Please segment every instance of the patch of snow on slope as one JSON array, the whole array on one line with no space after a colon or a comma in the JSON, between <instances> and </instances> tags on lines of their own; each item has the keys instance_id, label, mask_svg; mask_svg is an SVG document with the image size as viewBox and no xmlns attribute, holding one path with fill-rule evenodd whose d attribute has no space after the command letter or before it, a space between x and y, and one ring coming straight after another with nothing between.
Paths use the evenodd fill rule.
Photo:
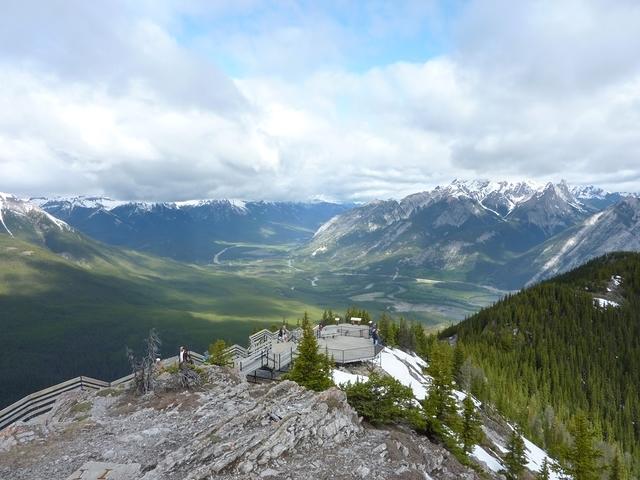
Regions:
<instances>
[{"instance_id":1,"label":"patch of snow on slope","mask_svg":"<svg viewBox=\"0 0 640 480\"><path fill-rule=\"evenodd\" d=\"M71 228L68 224L61 220L51 215L45 211L43 210L42 212L48 220L49 220L57 226L61 230L71 230Z\"/></svg>"},{"instance_id":2,"label":"patch of snow on slope","mask_svg":"<svg viewBox=\"0 0 640 480\"><path fill-rule=\"evenodd\" d=\"M610 306L613 307L619 307L620 305L616 302L602 298L594 297L594 305L599 307L602 308L606 308Z\"/></svg>"},{"instance_id":3,"label":"patch of snow on slope","mask_svg":"<svg viewBox=\"0 0 640 480\"><path fill-rule=\"evenodd\" d=\"M311 256L314 257L319 253L323 253L327 251L327 247L325 246L321 246L312 252Z\"/></svg>"},{"instance_id":4,"label":"patch of snow on slope","mask_svg":"<svg viewBox=\"0 0 640 480\"><path fill-rule=\"evenodd\" d=\"M426 396L428 384L427 380L422 373L422 368L427 365L422 359L397 349L385 348L378 355L379 364L382 369L401 383L412 388L415 397L419 400L423 400Z\"/></svg>"},{"instance_id":5,"label":"patch of snow on slope","mask_svg":"<svg viewBox=\"0 0 640 480\"><path fill-rule=\"evenodd\" d=\"M557 264L564 254L568 252L572 248L587 235L591 228L596 224L598 220L604 213L604 211L595 214L587 219L583 224L582 228L574 235L569 238L562 246L559 251L548 260L543 266L541 270L537 275L533 277L530 283L534 282Z\"/></svg>"},{"instance_id":6,"label":"patch of snow on slope","mask_svg":"<svg viewBox=\"0 0 640 480\"><path fill-rule=\"evenodd\" d=\"M4 221L2 213L3 203L0 203L0 222L4 228L9 234L9 235L13 237L13 235L12 233L6 225ZM1 200L1 196L0 198Z\"/></svg>"},{"instance_id":7,"label":"patch of snow on slope","mask_svg":"<svg viewBox=\"0 0 640 480\"><path fill-rule=\"evenodd\" d=\"M479 445L475 445L470 455L486 465L490 470L496 473L503 469L503 467L499 460L494 457L481 447Z\"/></svg>"},{"instance_id":8,"label":"patch of snow on slope","mask_svg":"<svg viewBox=\"0 0 640 480\"><path fill-rule=\"evenodd\" d=\"M555 463L544 451L530 441L523 437L526 449L525 453L527 460L527 468L532 471L539 472L545 457L550 467ZM564 478L557 473L550 471L550 480L560 480Z\"/></svg>"},{"instance_id":9,"label":"patch of snow on slope","mask_svg":"<svg viewBox=\"0 0 640 480\"><path fill-rule=\"evenodd\" d=\"M332 372L333 380L336 385L344 384L349 383L366 382L368 379L368 377L363 375L358 375L346 372L340 370L334 369Z\"/></svg>"},{"instance_id":10,"label":"patch of snow on slope","mask_svg":"<svg viewBox=\"0 0 640 480\"><path fill-rule=\"evenodd\" d=\"M380 366L384 371L404 385L411 387L417 400L425 399L431 378L421 372L428 364L421 358L398 349L386 347L379 354L377 358ZM527 439L523 438L526 448L527 468L535 472L539 470L545 457L550 465L554 462L544 451ZM480 446L475 446L471 455L486 464L489 469L496 472L503 468L499 460ZM506 453L506 449L492 432L483 428L488 437L501 453ZM462 392L454 390L454 395L460 403L465 398L466 394ZM551 480L561 480L559 474L551 473ZM480 407L480 402L472 397L476 407Z\"/></svg>"},{"instance_id":11,"label":"patch of snow on slope","mask_svg":"<svg viewBox=\"0 0 640 480\"><path fill-rule=\"evenodd\" d=\"M330 228L332 225L337 224L340 216L336 215L318 228L318 230L314 233L314 237L316 237L323 232Z\"/></svg>"}]
</instances>

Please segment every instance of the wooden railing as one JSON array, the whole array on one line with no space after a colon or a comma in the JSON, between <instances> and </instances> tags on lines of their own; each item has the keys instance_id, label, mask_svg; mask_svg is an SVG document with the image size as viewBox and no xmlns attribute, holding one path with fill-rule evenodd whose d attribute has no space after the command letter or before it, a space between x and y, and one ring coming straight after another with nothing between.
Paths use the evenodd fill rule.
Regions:
<instances>
[{"instance_id":1,"label":"wooden railing","mask_svg":"<svg viewBox=\"0 0 640 480\"><path fill-rule=\"evenodd\" d=\"M63 382L36 392L29 395L8 406L0 411L0 430L18 421L26 421L51 411L58 397L64 393L75 390L98 390L104 388L115 387L129 382L133 380L133 374L130 374L110 382L100 380L85 376L80 376ZM197 352L190 352L195 364L202 364L205 358ZM162 361L163 365L168 365L178 361L178 357L174 356Z\"/></svg>"}]
</instances>

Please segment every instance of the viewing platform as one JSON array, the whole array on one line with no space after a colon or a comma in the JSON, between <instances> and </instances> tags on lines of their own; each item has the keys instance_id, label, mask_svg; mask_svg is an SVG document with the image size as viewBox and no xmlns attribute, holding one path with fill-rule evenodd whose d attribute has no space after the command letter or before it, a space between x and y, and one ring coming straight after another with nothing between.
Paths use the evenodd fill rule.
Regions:
<instances>
[{"instance_id":1,"label":"viewing platform","mask_svg":"<svg viewBox=\"0 0 640 480\"><path fill-rule=\"evenodd\" d=\"M280 339L277 332L272 332L266 329L249 336L250 345L247 349L237 345L229 346L228 353L233 357L233 365L242 375L266 378L273 378L278 374L287 371L297 355L298 344L302 335L302 330L298 328L289 333L287 342ZM379 345L375 346L369 334L369 326L345 324L324 326L321 330L317 325L313 330L318 342L318 350L328 355L337 365L372 360L383 347Z\"/></svg>"}]
</instances>

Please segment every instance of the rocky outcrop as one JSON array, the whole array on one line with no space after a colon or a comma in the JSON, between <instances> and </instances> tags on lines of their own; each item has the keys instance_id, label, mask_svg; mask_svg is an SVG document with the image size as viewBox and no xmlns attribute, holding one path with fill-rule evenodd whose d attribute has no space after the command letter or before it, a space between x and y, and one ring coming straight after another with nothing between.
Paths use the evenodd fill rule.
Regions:
<instances>
[{"instance_id":1,"label":"rocky outcrop","mask_svg":"<svg viewBox=\"0 0 640 480\"><path fill-rule=\"evenodd\" d=\"M319 393L309 391L290 381L251 386L230 370L207 366L202 374L204 386L196 391L177 391L172 388L163 388L163 384L172 385L169 376L162 377L158 392L137 398L122 390L70 393L61 400L50 417L36 425L20 425L4 432L0 450L0 477L15 480L41 478L67 479L100 467L112 464L122 472L138 472L130 478L149 480L244 479L254 478L303 479L344 478L393 479L431 478L436 479L475 479L477 474L458 463L447 451L410 431L373 429L362 425L356 413L348 404L343 392L335 388Z\"/></svg>"}]
</instances>

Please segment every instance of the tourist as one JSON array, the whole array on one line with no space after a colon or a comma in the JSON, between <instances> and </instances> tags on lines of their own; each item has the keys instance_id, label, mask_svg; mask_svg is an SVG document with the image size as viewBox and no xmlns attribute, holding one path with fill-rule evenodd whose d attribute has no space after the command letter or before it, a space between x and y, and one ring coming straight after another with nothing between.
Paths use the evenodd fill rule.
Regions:
<instances>
[{"instance_id":1,"label":"tourist","mask_svg":"<svg viewBox=\"0 0 640 480\"><path fill-rule=\"evenodd\" d=\"M184 346L180 346L179 353L179 365L181 365L184 363L185 359L185 348Z\"/></svg>"},{"instance_id":2,"label":"tourist","mask_svg":"<svg viewBox=\"0 0 640 480\"><path fill-rule=\"evenodd\" d=\"M194 362L191 356L189 349L186 347L184 347L184 352L183 359L185 363L192 365L194 364Z\"/></svg>"}]
</instances>

